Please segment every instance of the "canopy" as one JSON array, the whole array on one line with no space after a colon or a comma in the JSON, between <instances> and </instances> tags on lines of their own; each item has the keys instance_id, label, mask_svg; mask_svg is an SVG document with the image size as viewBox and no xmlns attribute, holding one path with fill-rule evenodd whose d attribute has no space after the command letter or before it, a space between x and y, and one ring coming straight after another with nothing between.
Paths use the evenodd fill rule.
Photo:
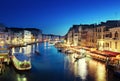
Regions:
<instances>
[{"instance_id":1,"label":"canopy","mask_svg":"<svg viewBox=\"0 0 120 81\"><path fill-rule=\"evenodd\" d=\"M25 54L21 53L14 53L14 57L15 56L17 60L22 61L26 61L24 60L29 61L29 56L28 58Z\"/></svg>"},{"instance_id":2,"label":"canopy","mask_svg":"<svg viewBox=\"0 0 120 81\"><path fill-rule=\"evenodd\" d=\"M106 50L102 51L98 50L90 52L93 53L105 56L110 57L115 57L119 54L120 54L119 52L114 52Z\"/></svg>"}]
</instances>

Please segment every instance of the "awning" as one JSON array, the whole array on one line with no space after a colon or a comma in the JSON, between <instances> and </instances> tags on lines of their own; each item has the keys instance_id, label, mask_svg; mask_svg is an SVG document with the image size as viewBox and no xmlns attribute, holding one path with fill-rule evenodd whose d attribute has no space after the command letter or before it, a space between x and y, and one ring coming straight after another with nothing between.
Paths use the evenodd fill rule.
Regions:
<instances>
[{"instance_id":1,"label":"awning","mask_svg":"<svg viewBox=\"0 0 120 81\"><path fill-rule=\"evenodd\" d=\"M120 54L119 52L114 52L106 50L102 51L98 50L90 52L92 53L105 56L110 57L115 57L119 54Z\"/></svg>"},{"instance_id":2,"label":"awning","mask_svg":"<svg viewBox=\"0 0 120 81\"><path fill-rule=\"evenodd\" d=\"M115 57L119 54L120 54L119 52L115 52L107 50L102 51L106 54L110 55L111 56Z\"/></svg>"}]
</instances>

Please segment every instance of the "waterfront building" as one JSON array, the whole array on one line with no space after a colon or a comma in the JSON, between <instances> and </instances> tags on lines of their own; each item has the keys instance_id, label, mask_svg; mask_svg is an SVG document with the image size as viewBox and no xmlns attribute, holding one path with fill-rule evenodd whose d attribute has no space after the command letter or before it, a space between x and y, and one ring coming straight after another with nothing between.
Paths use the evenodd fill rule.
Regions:
<instances>
[{"instance_id":1,"label":"waterfront building","mask_svg":"<svg viewBox=\"0 0 120 81\"><path fill-rule=\"evenodd\" d=\"M12 41L12 44L17 44L15 45L23 44L24 40L23 41L23 36L22 32L14 32L14 37Z\"/></svg>"},{"instance_id":2,"label":"waterfront building","mask_svg":"<svg viewBox=\"0 0 120 81\"><path fill-rule=\"evenodd\" d=\"M94 34L96 35L94 35L96 43L96 47L98 50L102 50L103 52L104 48L104 43L103 42L105 38L106 32L105 28L106 30L106 26L99 26L95 28L97 29L96 30Z\"/></svg>"},{"instance_id":3,"label":"waterfront building","mask_svg":"<svg viewBox=\"0 0 120 81\"><path fill-rule=\"evenodd\" d=\"M24 43L31 43L32 39L31 41L32 36L31 32L27 30L24 30Z\"/></svg>"},{"instance_id":4,"label":"waterfront building","mask_svg":"<svg viewBox=\"0 0 120 81\"><path fill-rule=\"evenodd\" d=\"M40 29L32 28L26 28L24 29L31 32L31 41L32 43L36 42L40 42L42 39L42 31Z\"/></svg>"},{"instance_id":5,"label":"waterfront building","mask_svg":"<svg viewBox=\"0 0 120 81\"><path fill-rule=\"evenodd\" d=\"M42 32L43 31L39 30L38 37L38 42L42 42Z\"/></svg>"},{"instance_id":6,"label":"waterfront building","mask_svg":"<svg viewBox=\"0 0 120 81\"><path fill-rule=\"evenodd\" d=\"M15 45L19 44L23 44L24 40L23 42L23 28L7 28L9 37L10 42L9 40L9 44Z\"/></svg>"},{"instance_id":7,"label":"waterfront building","mask_svg":"<svg viewBox=\"0 0 120 81\"><path fill-rule=\"evenodd\" d=\"M120 40L119 42L120 36L119 34L120 30L120 25L119 20L108 20L110 21L102 22L99 24L95 24L87 25L89 24L79 25L73 25L73 27L71 27L66 35L65 34L66 38L65 36L66 40L65 38L67 44L71 46L71 45L74 46L88 47L97 48L95 49L103 51L106 50L117 52L120 52L120 46L119 48Z\"/></svg>"},{"instance_id":8,"label":"waterfront building","mask_svg":"<svg viewBox=\"0 0 120 81\"><path fill-rule=\"evenodd\" d=\"M111 20L113 21L108 21L105 23L101 23L101 26L99 27L97 27L97 46L98 50L107 50L116 52L120 52L119 47L120 49L119 45L119 41L120 43L119 38L120 38L119 35L120 29L120 25L119 20L113 20L115 21Z\"/></svg>"},{"instance_id":9,"label":"waterfront building","mask_svg":"<svg viewBox=\"0 0 120 81\"><path fill-rule=\"evenodd\" d=\"M93 29L94 25L90 25L84 24L86 25L81 25L79 28L79 45L83 47L91 47L95 44L92 43L93 37Z\"/></svg>"},{"instance_id":10,"label":"waterfront building","mask_svg":"<svg viewBox=\"0 0 120 81\"><path fill-rule=\"evenodd\" d=\"M87 43L86 45L87 41L87 36L88 38L87 32L88 34L88 29L83 29L82 27L81 35L81 39L80 44L82 47L86 47Z\"/></svg>"},{"instance_id":11,"label":"waterfront building","mask_svg":"<svg viewBox=\"0 0 120 81\"><path fill-rule=\"evenodd\" d=\"M107 50L116 52L120 52L120 44L119 46L120 42L120 27L113 27L115 28L110 28L108 32L110 33L106 34L106 37L102 40L98 40L99 44L99 49L103 48L101 49L103 50Z\"/></svg>"},{"instance_id":12,"label":"waterfront building","mask_svg":"<svg viewBox=\"0 0 120 81\"><path fill-rule=\"evenodd\" d=\"M45 41L49 39L47 35L46 34L42 34L42 41Z\"/></svg>"},{"instance_id":13,"label":"waterfront building","mask_svg":"<svg viewBox=\"0 0 120 81\"><path fill-rule=\"evenodd\" d=\"M80 38L80 33L81 29L80 25L73 25L69 30L66 36L66 40L68 45L73 46L78 46Z\"/></svg>"},{"instance_id":14,"label":"waterfront building","mask_svg":"<svg viewBox=\"0 0 120 81\"><path fill-rule=\"evenodd\" d=\"M7 35L7 43L9 46L12 42L13 35L12 31L8 28L6 28L7 32L6 31Z\"/></svg>"},{"instance_id":15,"label":"waterfront building","mask_svg":"<svg viewBox=\"0 0 120 81\"><path fill-rule=\"evenodd\" d=\"M20 44L29 43L40 42L38 41L42 40L42 31L38 29L34 28L15 28L11 27L13 28L7 28L8 30L8 34L11 41L11 44Z\"/></svg>"},{"instance_id":16,"label":"waterfront building","mask_svg":"<svg viewBox=\"0 0 120 81\"><path fill-rule=\"evenodd\" d=\"M87 31L86 34L87 34L86 39L86 44L85 42L86 46L87 47L92 48L90 47L95 47L95 44L93 42L94 38L93 34L94 36L93 31L93 29L91 28L87 28L86 31Z\"/></svg>"},{"instance_id":17,"label":"waterfront building","mask_svg":"<svg viewBox=\"0 0 120 81\"><path fill-rule=\"evenodd\" d=\"M0 24L0 45L4 43L7 44L8 39L8 35L7 30L5 26L6 25Z\"/></svg>"},{"instance_id":18,"label":"waterfront building","mask_svg":"<svg viewBox=\"0 0 120 81\"><path fill-rule=\"evenodd\" d=\"M42 41L59 41L63 40L62 37L63 36L51 34L43 34L42 37Z\"/></svg>"},{"instance_id":19,"label":"waterfront building","mask_svg":"<svg viewBox=\"0 0 120 81\"><path fill-rule=\"evenodd\" d=\"M73 25L73 46L78 46L79 36L79 30L80 26L79 28L80 25Z\"/></svg>"},{"instance_id":20,"label":"waterfront building","mask_svg":"<svg viewBox=\"0 0 120 81\"><path fill-rule=\"evenodd\" d=\"M8 55L9 54L8 45L7 47L8 37L8 33L6 28L5 25L1 24L0 25L0 63L5 62L7 62L8 65L10 60Z\"/></svg>"}]
</instances>

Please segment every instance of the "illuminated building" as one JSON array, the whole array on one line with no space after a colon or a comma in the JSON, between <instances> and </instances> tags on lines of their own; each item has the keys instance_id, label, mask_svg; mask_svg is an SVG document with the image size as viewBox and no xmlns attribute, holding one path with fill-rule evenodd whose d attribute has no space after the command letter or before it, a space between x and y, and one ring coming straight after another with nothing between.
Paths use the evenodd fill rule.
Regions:
<instances>
[{"instance_id":1,"label":"illuminated building","mask_svg":"<svg viewBox=\"0 0 120 81\"><path fill-rule=\"evenodd\" d=\"M89 25L85 24L86 25L81 25L81 30L80 35L82 36L79 36L80 42L79 40L79 45L81 45L83 47L94 47L94 43L93 42L94 37L93 34L94 36L93 32L94 24Z\"/></svg>"},{"instance_id":2,"label":"illuminated building","mask_svg":"<svg viewBox=\"0 0 120 81\"><path fill-rule=\"evenodd\" d=\"M31 43L31 39L32 35L30 31L24 30L24 42L27 43Z\"/></svg>"},{"instance_id":3,"label":"illuminated building","mask_svg":"<svg viewBox=\"0 0 120 81\"><path fill-rule=\"evenodd\" d=\"M107 31L106 35L103 40L98 40L99 44L99 49L103 48L101 49L106 50L117 52L120 52L120 45L119 47L120 41L120 34L119 36L120 32L119 34L120 30L120 27L113 27L115 28L110 28L109 31Z\"/></svg>"},{"instance_id":4,"label":"illuminated building","mask_svg":"<svg viewBox=\"0 0 120 81\"><path fill-rule=\"evenodd\" d=\"M6 30L6 27L2 24L0 24L0 45L4 43L3 42L6 44L8 40L8 34Z\"/></svg>"},{"instance_id":5,"label":"illuminated building","mask_svg":"<svg viewBox=\"0 0 120 81\"><path fill-rule=\"evenodd\" d=\"M45 41L58 41L63 40L62 37L63 36L51 34L42 34L42 40Z\"/></svg>"},{"instance_id":6,"label":"illuminated building","mask_svg":"<svg viewBox=\"0 0 120 81\"><path fill-rule=\"evenodd\" d=\"M96 32L94 37L96 37L95 40L96 42L97 40L96 47L99 51L100 50L104 50L104 43L103 42L105 37L106 31L105 32L106 26L99 26L97 27L96 28Z\"/></svg>"},{"instance_id":7,"label":"illuminated building","mask_svg":"<svg viewBox=\"0 0 120 81\"><path fill-rule=\"evenodd\" d=\"M107 50L116 52L120 52L120 45L119 47L120 41L120 25L119 20L108 20L110 21L102 22L99 24L92 24L88 25L90 24L78 25L73 25L73 27L71 27L66 35L66 41L68 45L76 46L87 47L92 47L97 49L98 50L102 50L100 51Z\"/></svg>"},{"instance_id":8,"label":"illuminated building","mask_svg":"<svg viewBox=\"0 0 120 81\"><path fill-rule=\"evenodd\" d=\"M79 25L73 25L73 45L76 46L78 45L79 31L79 27L80 29Z\"/></svg>"},{"instance_id":9,"label":"illuminated building","mask_svg":"<svg viewBox=\"0 0 120 81\"><path fill-rule=\"evenodd\" d=\"M80 30L80 25L72 25L74 26L70 28L66 36L67 39L66 40L68 45L77 46L79 42L79 38L81 29Z\"/></svg>"}]
</instances>

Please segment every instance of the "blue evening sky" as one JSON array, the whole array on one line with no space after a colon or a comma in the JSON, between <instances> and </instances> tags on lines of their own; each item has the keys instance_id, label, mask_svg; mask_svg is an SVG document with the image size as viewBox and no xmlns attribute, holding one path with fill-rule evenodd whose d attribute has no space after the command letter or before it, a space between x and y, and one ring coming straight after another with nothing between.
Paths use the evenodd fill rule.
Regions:
<instances>
[{"instance_id":1,"label":"blue evening sky","mask_svg":"<svg viewBox=\"0 0 120 81\"><path fill-rule=\"evenodd\" d=\"M42 29L43 33L47 33L65 35L70 27L74 24L87 24L98 23L102 21L111 20L116 20L120 19L120 0L0 0L0 22L10 27L12 26L17 27L33 27Z\"/></svg>"}]
</instances>

